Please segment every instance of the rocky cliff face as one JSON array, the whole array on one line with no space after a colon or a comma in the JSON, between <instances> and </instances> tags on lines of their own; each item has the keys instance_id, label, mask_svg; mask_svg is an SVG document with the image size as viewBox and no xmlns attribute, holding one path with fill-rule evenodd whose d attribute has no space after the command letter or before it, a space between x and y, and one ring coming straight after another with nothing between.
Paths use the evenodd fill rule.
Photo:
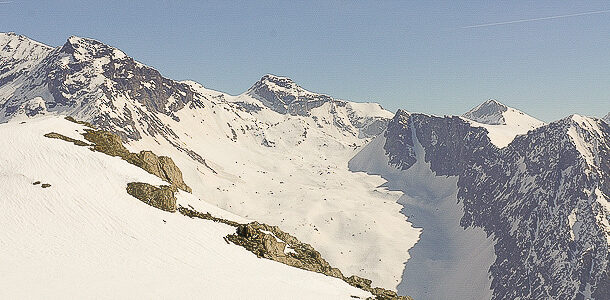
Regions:
<instances>
[{"instance_id":1,"label":"rocky cliff face","mask_svg":"<svg viewBox=\"0 0 610 300\"><path fill-rule=\"evenodd\" d=\"M436 176L458 176L458 200L464 207L460 224L464 229L471 227L481 228L495 240L494 251L497 259L489 268L493 299L606 299L610 293L610 262L610 206L608 200L610 193L610 126L599 120L575 115L539 128L517 137L507 146L500 149L491 143L484 128L471 126L459 117L436 117L399 111L388 126L384 148L390 164L398 169L407 170L416 163L414 137L425 150L425 159Z\"/></svg>"}]
</instances>

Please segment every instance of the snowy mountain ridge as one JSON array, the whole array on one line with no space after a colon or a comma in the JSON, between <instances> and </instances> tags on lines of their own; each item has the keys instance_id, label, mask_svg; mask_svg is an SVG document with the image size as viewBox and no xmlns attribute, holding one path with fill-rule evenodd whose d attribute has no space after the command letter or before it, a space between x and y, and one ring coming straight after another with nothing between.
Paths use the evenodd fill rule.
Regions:
<instances>
[{"instance_id":1,"label":"snowy mountain ridge","mask_svg":"<svg viewBox=\"0 0 610 300\"><path fill-rule=\"evenodd\" d=\"M130 151L150 150L173 158L199 202L208 209L276 225L316 248L330 264L347 273L372 279L373 284L423 299L459 297L468 299L541 298L602 298L607 294L608 258L609 125L594 118L575 115L547 124L492 99L460 116L436 116L398 111L395 115L375 103L355 103L308 91L288 78L266 74L243 94L234 96L207 88L193 81L175 81L138 62L120 50L89 38L70 37L62 47L49 47L22 36L0 33L0 122L5 136L13 136L20 126L44 128L45 115L69 115L120 135ZM3 190L20 193L8 185Z\"/></svg>"}]
</instances>

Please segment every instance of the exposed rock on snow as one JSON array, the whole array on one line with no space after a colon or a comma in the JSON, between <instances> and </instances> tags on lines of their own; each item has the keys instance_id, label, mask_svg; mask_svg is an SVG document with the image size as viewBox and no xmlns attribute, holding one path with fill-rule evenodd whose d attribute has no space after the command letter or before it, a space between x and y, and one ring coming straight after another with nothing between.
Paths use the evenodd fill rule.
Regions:
<instances>
[{"instance_id":1,"label":"exposed rock on snow","mask_svg":"<svg viewBox=\"0 0 610 300\"><path fill-rule=\"evenodd\" d=\"M131 153L124 147L119 136L103 130L99 130L85 129L84 138L93 144L93 150L101 152L111 156L118 156L130 163L137 166L158 177L176 187L191 193L191 188L184 183L181 170L175 165L172 159L166 156L158 156L150 151L141 151L138 153Z\"/></svg>"},{"instance_id":2,"label":"exposed rock on snow","mask_svg":"<svg viewBox=\"0 0 610 300\"><path fill-rule=\"evenodd\" d=\"M303 243L293 236L281 230L276 226L272 226L255 222L244 224L240 224L236 222L215 217L208 213L204 214L191 208L180 207L179 211L183 214L192 218L198 218L222 223L236 227L236 233L227 236L226 240L245 248L259 257L272 260L301 269L323 274L340 279L355 287L372 293L376 299L383 300L412 300L412 298L407 296L399 296L396 292L378 287L371 287L372 281L355 275L346 278L340 270L331 266L311 245Z\"/></svg>"},{"instance_id":3,"label":"exposed rock on snow","mask_svg":"<svg viewBox=\"0 0 610 300\"><path fill-rule=\"evenodd\" d=\"M165 211L174 212L176 211L176 198L174 194L177 191L175 187L163 185L159 187L157 187L147 183L137 182L131 182L127 184L127 193L132 196L151 206Z\"/></svg>"}]
</instances>

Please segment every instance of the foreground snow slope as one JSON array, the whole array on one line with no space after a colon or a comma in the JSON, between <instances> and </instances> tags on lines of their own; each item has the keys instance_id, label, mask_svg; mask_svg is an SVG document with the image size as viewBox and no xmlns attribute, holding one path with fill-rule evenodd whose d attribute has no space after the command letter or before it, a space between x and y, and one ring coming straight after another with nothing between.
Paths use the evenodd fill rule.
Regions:
<instances>
[{"instance_id":1,"label":"foreground snow slope","mask_svg":"<svg viewBox=\"0 0 610 300\"><path fill-rule=\"evenodd\" d=\"M138 181L158 185L163 183L160 179L122 160L60 140L45 138L43 134L53 131L78 139L82 127L58 117L43 117L29 120L25 123L13 122L0 125L0 137L4 142L0 144L0 257L2 287L0 298L136 298L272 299L291 298L326 299L349 299L352 295L365 297L370 295L337 279L290 267L268 260L260 259L240 247L225 243L223 237L235 229L223 224L188 218L177 213L168 213L149 206L127 194L125 188L128 182ZM179 192L178 203L241 221L238 217L214 207L187 193ZM47 188L32 184L37 181L52 185Z\"/></svg>"}]
</instances>

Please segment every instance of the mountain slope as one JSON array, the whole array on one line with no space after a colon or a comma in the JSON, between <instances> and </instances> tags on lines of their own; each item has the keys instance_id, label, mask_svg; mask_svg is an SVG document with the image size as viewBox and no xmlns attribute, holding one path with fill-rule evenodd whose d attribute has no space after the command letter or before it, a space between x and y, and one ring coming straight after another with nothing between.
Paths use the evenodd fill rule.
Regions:
<instances>
[{"instance_id":1,"label":"mountain slope","mask_svg":"<svg viewBox=\"0 0 610 300\"><path fill-rule=\"evenodd\" d=\"M424 226L423 232L417 245L411 250L412 256L406 265L404 281L398 291L409 288L415 298L444 297L456 291L452 284L465 279L459 264L465 259L478 266L479 289L465 290L465 294L480 291L481 287L490 289L490 295L459 294L468 298L512 299L517 298L533 299L548 298L605 299L609 293L610 211L608 196L610 192L610 129L606 123L576 115L538 128L514 139L509 145L500 149L493 145L486 130L457 117L442 118L399 111L378 143L370 143L349 163L352 169L381 175L389 181L388 185L405 193L401 200L406 215L410 215L415 227ZM409 282L408 271L415 269L425 273L435 274L438 264L449 267L443 269L444 275L434 285L442 288L430 290L423 286ZM453 199L450 203L458 203L458 219L451 219L447 211L436 214L436 202L445 203L447 195ZM438 255L417 249L431 244L450 245ZM470 239L460 237L455 241L447 238L457 234L464 236L473 231L479 231L478 238ZM427 167L432 177L423 181L414 170ZM434 183L449 179L449 189L438 191L444 186ZM452 249L452 243L465 241L470 245ZM476 249L489 251L461 252L473 243ZM485 273L489 271L490 281L485 282ZM432 222L446 225L429 227Z\"/></svg>"},{"instance_id":2,"label":"mountain slope","mask_svg":"<svg viewBox=\"0 0 610 300\"><path fill-rule=\"evenodd\" d=\"M242 216L277 225L318 249L328 261L348 274L355 274L373 280L373 285L394 289L401 279L402 263L409 258L404 248L415 243L417 231L411 227L395 202L398 195L379 186L383 181L377 176L349 172L347 161L377 133L382 132L393 114L372 103L357 103L324 97L327 101L310 106L302 115L276 111L263 99L248 92L235 96L211 90L191 81L178 82L164 77L152 68L139 63L118 49L88 38L70 37L63 46L45 49L47 54L42 60L29 63L21 74L0 86L0 122L24 120L41 115L69 115L120 135L131 151L149 150L172 157L193 189L193 194L217 206ZM272 76L266 76L252 87L271 84ZM289 97L293 91L303 92L292 82L294 89L283 90L283 96ZM29 44L27 39L12 36L13 43Z\"/></svg>"},{"instance_id":3,"label":"mountain slope","mask_svg":"<svg viewBox=\"0 0 610 300\"><path fill-rule=\"evenodd\" d=\"M13 122L0 125L0 137L11 142L0 145L0 150L3 154L0 158L0 196L2 208L0 212L0 263L4 271L0 277L5 284L0 294L5 298L89 297L93 295L105 298L143 297L148 298L274 298L335 298L350 299L354 296L365 297L371 295L334 278L286 266L269 260L260 259L240 247L226 243L222 237L234 232L234 228L220 223L199 220L153 208L127 194L125 188L128 182L137 181L155 185L166 184L158 178L116 157L112 157L63 141L42 136L52 130L78 140L84 127L57 117L44 117L23 123ZM243 219L208 204L185 192L178 192L178 204L210 212L215 215L239 221Z\"/></svg>"}]
</instances>

